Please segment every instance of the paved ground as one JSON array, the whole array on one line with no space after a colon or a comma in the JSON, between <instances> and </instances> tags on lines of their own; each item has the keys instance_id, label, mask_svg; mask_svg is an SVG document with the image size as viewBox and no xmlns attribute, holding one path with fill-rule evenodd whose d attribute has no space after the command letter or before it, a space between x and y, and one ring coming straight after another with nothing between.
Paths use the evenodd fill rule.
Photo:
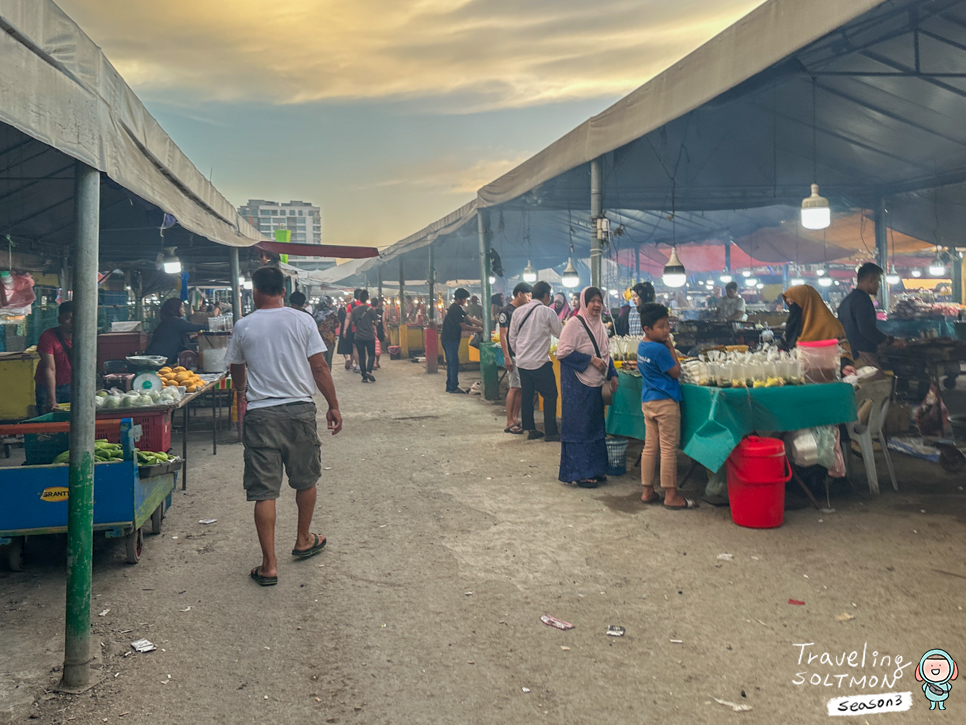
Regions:
<instances>
[{"instance_id":1,"label":"paved ground","mask_svg":"<svg viewBox=\"0 0 966 725\"><path fill-rule=\"evenodd\" d=\"M933 722L913 672L923 651L940 646L966 661L964 530L966 523L966 476L947 476L935 465L899 460L901 492L834 500L835 514L792 510L780 530L754 531L732 525L727 508L675 513L640 504L635 471L591 492L556 482L558 445L502 434L503 410L477 398L443 395L443 376L426 377L413 363L393 362L372 386L336 371L347 428L326 442L316 527L330 540L323 555L300 563L281 556L279 587L259 589L246 576L259 559L249 506L241 490L241 448L227 445L212 458L208 437L199 431L191 445L195 465L187 494L177 494L161 537L149 537L140 565L123 564L123 544L96 540L93 618L100 686L78 697L51 694L62 660L63 540L35 540L26 572L0 572L0 723L160 723L599 723L813 723L825 717L825 702L836 695L913 692L911 712L869 718L871 722ZM294 536L294 500L287 494L280 505L279 549L286 552ZM949 701L950 723L966 714L966 683L956 683ZM160 646L156 653L132 654L128 643L144 636ZM567 633L541 624L544 613L572 623ZM605 636L609 624L627 628L622 638ZM850 668L847 655L854 650L865 660ZM713 698L752 709L738 713ZM901 680L891 683L900 657Z\"/></svg>"}]
</instances>

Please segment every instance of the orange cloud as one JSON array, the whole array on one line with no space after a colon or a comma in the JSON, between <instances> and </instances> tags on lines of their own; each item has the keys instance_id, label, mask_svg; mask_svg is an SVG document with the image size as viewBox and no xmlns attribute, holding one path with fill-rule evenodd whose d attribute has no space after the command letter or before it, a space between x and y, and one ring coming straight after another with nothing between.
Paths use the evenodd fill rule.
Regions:
<instances>
[{"instance_id":1,"label":"orange cloud","mask_svg":"<svg viewBox=\"0 0 966 725\"><path fill-rule=\"evenodd\" d=\"M168 0L160 6L155 0L61 0L62 7L92 36L131 85L143 93L171 91L217 100L255 100L282 104L312 101L457 96L449 111L518 106L572 99L624 94L759 4L761 0L578 0L304 0Z\"/></svg>"}]
</instances>

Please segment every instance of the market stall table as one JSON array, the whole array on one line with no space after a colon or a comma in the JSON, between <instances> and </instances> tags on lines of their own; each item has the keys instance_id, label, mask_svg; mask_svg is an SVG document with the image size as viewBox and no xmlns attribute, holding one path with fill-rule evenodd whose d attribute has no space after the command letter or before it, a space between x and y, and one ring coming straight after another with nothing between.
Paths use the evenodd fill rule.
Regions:
<instances>
[{"instance_id":1,"label":"market stall table","mask_svg":"<svg viewBox=\"0 0 966 725\"><path fill-rule=\"evenodd\" d=\"M712 471L718 471L734 448L743 437L756 431L790 431L819 426L845 423L856 419L855 397L853 387L844 382L767 388L753 388L729 389L682 384L681 450L692 459ZM642 379L637 375L619 372L619 385L607 414L607 434L645 440L645 427L641 407Z\"/></svg>"}]
</instances>

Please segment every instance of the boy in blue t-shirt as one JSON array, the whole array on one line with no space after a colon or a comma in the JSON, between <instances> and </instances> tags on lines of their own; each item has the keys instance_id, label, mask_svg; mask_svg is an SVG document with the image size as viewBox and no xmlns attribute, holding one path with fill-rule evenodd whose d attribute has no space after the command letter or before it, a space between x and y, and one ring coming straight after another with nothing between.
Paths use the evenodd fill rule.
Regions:
<instances>
[{"instance_id":1,"label":"boy in blue t-shirt","mask_svg":"<svg viewBox=\"0 0 966 725\"><path fill-rule=\"evenodd\" d=\"M677 449L680 437L680 413L681 389L678 380L681 370L670 336L669 311L664 305L649 303L640 307L640 321L645 338L638 346L637 366L643 382L642 409L645 420L645 445L642 453L641 470L643 489L642 501L646 503L659 499L654 490L655 471L659 455L661 463L661 487L665 490L664 507L670 509L692 509L697 507L695 501L680 496L677 492Z\"/></svg>"}]
</instances>

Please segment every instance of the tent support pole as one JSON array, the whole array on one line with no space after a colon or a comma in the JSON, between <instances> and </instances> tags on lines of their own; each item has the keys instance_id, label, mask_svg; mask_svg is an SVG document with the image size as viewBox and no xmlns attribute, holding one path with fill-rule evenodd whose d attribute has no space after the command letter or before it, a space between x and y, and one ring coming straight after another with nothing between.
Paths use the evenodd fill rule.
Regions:
<instances>
[{"instance_id":1,"label":"tent support pole","mask_svg":"<svg viewBox=\"0 0 966 725\"><path fill-rule=\"evenodd\" d=\"M886 273L889 268L888 242L885 201L882 197L876 200L874 211L874 225L876 256L877 263ZM879 304L881 310L889 311L890 295L889 285L884 279L880 285Z\"/></svg>"},{"instance_id":2,"label":"tent support pole","mask_svg":"<svg viewBox=\"0 0 966 725\"><path fill-rule=\"evenodd\" d=\"M232 247L229 251L230 260L231 288L231 301L234 325L242 318L241 293L239 281L241 275L239 257L239 251L237 247Z\"/></svg>"},{"instance_id":3,"label":"tent support pole","mask_svg":"<svg viewBox=\"0 0 966 725\"><path fill-rule=\"evenodd\" d=\"M489 255L490 251L489 226L489 215L487 210L478 210L477 213L481 284L484 329L483 336L484 340L489 341L492 330L492 325L490 305L491 291L489 279L490 273Z\"/></svg>"},{"instance_id":4,"label":"tent support pole","mask_svg":"<svg viewBox=\"0 0 966 725\"><path fill-rule=\"evenodd\" d=\"M405 280L404 263L402 257L399 258L399 292L400 324L405 324L404 314L405 316Z\"/></svg>"},{"instance_id":5,"label":"tent support pole","mask_svg":"<svg viewBox=\"0 0 966 725\"><path fill-rule=\"evenodd\" d=\"M75 180L74 300L71 390L72 394L69 462L65 654L62 684L65 689L84 689L90 684L90 666L93 511L95 417L94 398L96 387L97 326L100 189L100 171L77 161Z\"/></svg>"},{"instance_id":6,"label":"tent support pole","mask_svg":"<svg viewBox=\"0 0 966 725\"><path fill-rule=\"evenodd\" d=\"M601 269L602 245L598 228L598 220L603 215L602 193L603 189L602 174L602 162L600 157L591 161L590 166L591 177L590 181L591 187L591 248L590 253L591 285L600 288L601 284Z\"/></svg>"},{"instance_id":7,"label":"tent support pole","mask_svg":"<svg viewBox=\"0 0 966 725\"><path fill-rule=\"evenodd\" d=\"M964 270L963 261L953 247L951 250L952 254L951 274L952 284L952 301L963 305L965 297L963 293L964 289Z\"/></svg>"},{"instance_id":8,"label":"tent support pole","mask_svg":"<svg viewBox=\"0 0 966 725\"><path fill-rule=\"evenodd\" d=\"M481 286L484 329L480 346L480 364L482 395L485 400L495 401L499 399L499 382L496 365L495 344L491 342L492 324L491 308L490 265L489 256L490 244L489 213L486 209L477 211L477 218L480 264Z\"/></svg>"},{"instance_id":9,"label":"tent support pole","mask_svg":"<svg viewBox=\"0 0 966 725\"><path fill-rule=\"evenodd\" d=\"M635 275L634 284L638 284L641 280L640 265L640 245L635 245Z\"/></svg>"},{"instance_id":10,"label":"tent support pole","mask_svg":"<svg viewBox=\"0 0 966 725\"><path fill-rule=\"evenodd\" d=\"M732 242L730 239L724 243L724 251L725 273L726 271L729 275L731 271L731 248Z\"/></svg>"},{"instance_id":11,"label":"tent support pole","mask_svg":"<svg viewBox=\"0 0 966 725\"><path fill-rule=\"evenodd\" d=\"M436 309L435 298L436 294L435 281L434 252L434 244L429 244L428 249L428 275L427 279L428 285L428 323L425 329L425 340L426 374L434 374L438 373L438 356L439 346L436 322Z\"/></svg>"},{"instance_id":12,"label":"tent support pole","mask_svg":"<svg viewBox=\"0 0 966 725\"><path fill-rule=\"evenodd\" d=\"M383 291L382 268L381 264L377 269L377 293L380 298L384 297L383 296Z\"/></svg>"}]
</instances>

